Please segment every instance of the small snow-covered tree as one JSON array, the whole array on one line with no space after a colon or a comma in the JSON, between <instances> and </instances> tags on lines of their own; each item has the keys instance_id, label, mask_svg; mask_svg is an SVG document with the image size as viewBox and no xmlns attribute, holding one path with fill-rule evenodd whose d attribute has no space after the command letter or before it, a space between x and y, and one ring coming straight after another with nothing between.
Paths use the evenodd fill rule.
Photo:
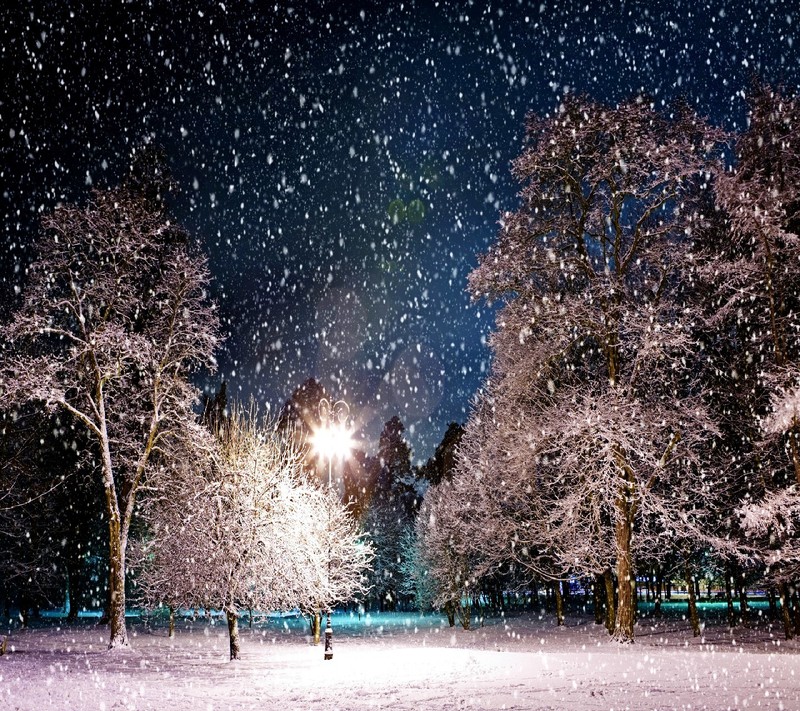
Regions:
<instances>
[{"instance_id":1,"label":"small snow-covered tree","mask_svg":"<svg viewBox=\"0 0 800 711\"><path fill-rule=\"evenodd\" d=\"M166 601L170 606L199 604L224 611L228 623L231 660L240 658L238 623L240 610L315 609L319 603L329 608L365 592L365 572L372 550L360 537L354 521L334 497L307 478L303 471L303 450L269 421L258 421L253 410L247 413L235 409L208 446L219 449L210 466L204 469L175 463L155 495L147 498L144 515L152 535L139 554L141 569L138 580L150 602Z\"/></svg>"},{"instance_id":2,"label":"small snow-covered tree","mask_svg":"<svg viewBox=\"0 0 800 711\"><path fill-rule=\"evenodd\" d=\"M417 562L414 573L417 579L417 594L434 607L445 611L452 627L456 616L464 629L470 629L472 601L479 590L479 582L484 565L479 549L473 543L474 528L470 500L474 491L465 477L455 477L451 480L445 480L429 488L424 499L415 523L415 538L412 556Z\"/></svg>"},{"instance_id":3,"label":"small snow-covered tree","mask_svg":"<svg viewBox=\"0 0 800 711\"><path fill-rule=\"evenodd\" d=\"M0 355L0 405L5 408L24 401L39 402L50 410L66 412L86 430L96 450L108 530L110 606L110 649L128 645L125 617L126 550L137 496L153 457L171 435L195 419L191 409L197 394L187 378L195 368L214 366L212 355L217 342L217 317L207 295L209 276L206 263L184 230L170 220L163 197L170 184L163 165L148 148L137 152L130 178L119 188L94 191L86 205L61 205L43 220L43 230L21 306L1 331L7 346Z\"/></svg>"},{"instance_id":4,"label":"small snow-covered tree","mask_svg":"<svg viewBox=\"0 0 800 711\"><path fill-rule=\"evenodd\" d=\"M502 301L491 343L495 358L488 388L497 425L481 444L492 467L482 472L510 491L512 517L518 517L520 503L531 508L528 551L555 557L561 566L581 568L614 557L619 599L613 635L621 641L634 640L634 542L644 538L648 521L661 520L661 530L671 530L687 521L678 503L703 488L697 450L715 428L693 383L699 354L683 285L691 272L687 237L700 217L694 198L705 187L717 134L685 109L666 117L641 98L611 108L579 97L567 97L552 116L528 119L526 148L513 167L522 185L520 209L504 216L498 238L468 278L472 297ZM461 457L462 469L470 470L470 459Z\"/></svg>"}]
</instances>

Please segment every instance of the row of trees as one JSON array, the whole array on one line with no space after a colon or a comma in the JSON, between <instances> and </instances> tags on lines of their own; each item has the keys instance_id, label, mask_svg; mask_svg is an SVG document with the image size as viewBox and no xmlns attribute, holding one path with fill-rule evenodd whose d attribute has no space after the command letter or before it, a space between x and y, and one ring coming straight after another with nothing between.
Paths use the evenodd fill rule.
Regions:
<instances>
[{"instance_id":1,"label":"row of trees","mask_svg":"<svg viewBox=\"0 0 800 711\"><path fill-rule=\"evenodd\" d=\"M106 547L107 585L106 611L112 648L128 646L125 614L130 550L134 550L140 595L153 604L216 606L225 611L231 634L231 658L238 657L237 618L242 606L324 608L361 593L371 552L344 506L303 474L304 445L252 412L216 413L201 425L193 409L199 394L189 380L194 372L214 370L214 352L220 340L216 310L208 295L209 274L205 260L186 232L170 219L165 198L173 186L161 154L148 146L135 152L131 173L119 188L94 191L86 205L61 205L43 219L43 230L28 272L28 283L10 322L1 326L0 405L3 414L0 528L4 587L21 591L20 609L54 583L77 558L85 563L101 537ZM105 530L76 531L88 518L73 508L81 505L80 490Z\"/></svg>"},{"instance_id":2,"label":"row of trees","mask_svg":"<svg viewBox=\"0 0 800 711\"><path fill-rule=\"evenodd\" d=\"M521 186L519 209L503 216L498 237L468 279L472 297L500 303L492 339L493 370L477 397L459 449L455 477L429 491L416 525L420 578L437 604L456 604L503 569L554 582L576 575L593 579L605 595L609 632L620 641L634 640L636 569L675 559L679 576L691 581L700 556L713 551L729 583L733 571L754 571L780 594L786 637L792 636L791 591L800 578L800 368L800 133L800 104L797 97L761 85L752 92L747 131L733 137L709 125L684 106L663 114L643 97L611 108L583 97L568 96L551 116L528 118L526 146L513 167Z\"/></svg>"}]
</instances>

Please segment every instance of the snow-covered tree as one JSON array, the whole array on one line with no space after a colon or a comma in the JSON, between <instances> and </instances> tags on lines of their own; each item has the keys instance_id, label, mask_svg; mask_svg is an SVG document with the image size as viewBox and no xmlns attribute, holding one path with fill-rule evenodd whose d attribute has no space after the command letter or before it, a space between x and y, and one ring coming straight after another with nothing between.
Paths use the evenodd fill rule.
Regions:
<instances>
[{"instance_id":1,"label":"snow-covered tree","mask_svg":"<svg viewBox=\"0 0 800 711\"><path fill-rule=\"evenodd\" d=\"M634 544L644 544L650 532L671 532L681 527L696 536L692 511L703 491L703 475L697 452L715 428L694 385L699 351L683 286L691 270L687 237L701 218L693 198L706 186L718 135L685 109L664 117L641 97L612 108L570 95L550 117L529 117L526 148L513 167L522 186L520 209L503 217L498 238L469 277L472 297L502 301L491 343L495 358L487 390L498 426L484 429L491 440L484 443L490 468L481 472L514 499L530 507L529 548L556 560L560 566L583 570L614 563L618 585L618 604L613 634L620 641L634 640ZM473 466L468 458L460 459L465 470Z\"/></svg>"},{"instance_id":2,"label":"snow-covered tree","mask_svg":"<svg viewBox=\"0 0 800 711\"><path fill-rule=\"evenodd\" d=\"M800 342L795 322L800 308L800 167L800 139L796 130L800 120L800 102L796 96L766 85L756 85L751 93L748 129L736 140L735 165L716 179L716 200L725 221L719 237L702 252L703 276L716 290L709 309L709 319L725 338L731 352L730 363L723 363L720 396L739 404L730 411L731 428L738 431L735 468L742 483L737 489L739 497L729 509L741 512L743 529L735 522L730 528L741 530L749 544L757 544L767 571L767 579L779 588L788 620L789 586L800 577L797 561L798 536L796 515L800 494ZM791 624L786 623L786 637L792 636Z\"/></svg>"},{"instance_id":3,"label":"snow-covered tree","mask_svg":"<svg viewBox=\"0 0 800 711\"><path fill-rule=\"evenodd\" d=\"M151 535L138 556L141 568L138 581L150 603L164 602L172 607L200 605L223 610L228 621L231 660L240 658L238 620L241 609L263 610L299 608L305 611L332 607L365 592L365 571L371 556L371 547L360 538L355 522L334 496L306 478L303 468L303 450L269 421L258 421L254 411L235 410L217 434L217 441L205 439L209 449L219 449L208 468L199 468L177 457L171 460L172 471L162 471L163 477L157 483L158 494L147 498L144 511ZM204 440L200 430L195 438Z\"/></svg>"},{"instance_id":4,"label":"snow-covered tree","mask_svg":"<svg viewBox=\"0 0 800 711\"><path fill-rule=\"evenodd\" d=\"M168 218L163 194L171 182L151 149L136 152L133 171L121 187L94 191L85 205L62 205L43 219L43 230L22 304L1 331L6 344L0 361L0 406L31 400L42 404L49 410L66 412L87 431L96 449L108 528L110 607L110 648L126 646L125 605L126 551L137 495L153 458L171 435L195 419L191 409L197 394L187 378L195 368L213 367L212 355L217 342L217 317L207 295L209 276L204 258L197 252L186 232Z\"/></svg>"},{"instance_id":5,"label":"snow-covered tree","mask_svg":"<svg viewBox=\"0 0 800 711\"><path fill-rule=\"evenodd\" d=\"M469 506L475 491L467 477L456 477L451 480L445 480L429 488L416 519L414 546L410 557L417 563L410 572L416 579L416 590L418 598L436 608L444 610L452 627L456 616L464 629L469 629L471 624L473 598L478 594L480 577L485 567L479 548L473 545L474 529L474 507Z\"/></svg>"}]
</instances>

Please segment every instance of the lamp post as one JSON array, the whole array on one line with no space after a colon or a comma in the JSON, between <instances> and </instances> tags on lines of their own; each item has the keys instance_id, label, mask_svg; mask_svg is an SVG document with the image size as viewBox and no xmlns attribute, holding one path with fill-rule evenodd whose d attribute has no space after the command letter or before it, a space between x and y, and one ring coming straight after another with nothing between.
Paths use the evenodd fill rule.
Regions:
<instances>
[{"instance_id":1,"label":"lamp post","mask_svg":"<svg viewBox=\"0 0 800 711\"><path fill-rule=\"evenodd\" d=\"M350 433L347 427L347 420L349 416L349 407L343 399L332 404L324 397L319 403L320 421L320 428L314 433L312 443L317 454L328 459L328 492L330 496L332 485L332 462L335 456L343 460L349 454L351 447ZM331 623L331 601L328 601L326 626L324 634L325 641L324 650L324 660L333 660L333 633ZM328 557L327 566L328 588L331 584L331 511L329 508L328 519Z\"/></svg>"}]
</instances>

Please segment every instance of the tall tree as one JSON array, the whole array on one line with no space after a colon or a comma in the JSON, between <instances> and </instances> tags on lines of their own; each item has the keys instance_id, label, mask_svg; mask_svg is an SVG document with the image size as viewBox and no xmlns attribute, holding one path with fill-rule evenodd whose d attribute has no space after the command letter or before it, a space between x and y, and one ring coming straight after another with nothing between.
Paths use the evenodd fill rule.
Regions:
<instances>
[{"instance_id":1,"label":"tall tree","mask_svg":"<svg viewBox=\"0 0 800 711\"><path fill-rule=\"evenodd\" d=\"M472 297L503 301L491 343L495 358L488 389L499 426L493 430L495 453L506 453L495 476L540 499L535 510L546 516L547 548L555 544L580 562L579 552L599 539L612 546L619 598L613 635L621 641L633 641L635 616L634 575L634 528L637 541L646 538L646 523L658 519L664 531L692 522L680 516L678 490L691 500L693 482L703 481L696 450L714 428L693 383L698 353L685 307L684 279L691 269L687 239L699 217L693 198L705 186L717 135L687 110L663 117L642 97L612 108L570 95L551 116L528 118L526 147L513 169L522 186L519 210L504 216L498 238L468 278Z\"/></svg>"},{"instance_id":2,"label":"tall tree","mask_svg":"<svg viewBox=\"0 0 800 711\"><path fill-rule=\"evenodd\" d=\"M45 219L22 305L1 331L8 344L2 355L2 407L27 400L41 403L49 410L63 410L86 430L96 448L108 528L110 607L110 649L128 645L125 617L126 551L137 495L152 461L169 437L195 419L191 409L198 395L187 379L195 368L214 367L213 352L217 342L217 315L206 294L209 276L206 264L186 232L169 218L164 198L171 181L154 151L144 148L135 154L134 167L128 180L118 188L94 191L86 205L61 205Z\"/></svg>"},{"instance_id":3,"label":"tall tree","mask_svg":"<svg viewBox=\"0 0 800 711\"><path fill-rule=\"evenodd\" d=\"M748 543L758 542L769 581L780 588L785 611L790 599L788 587L800 577L800 451L800 342L796 322L800 306L800 164L800 99L782 89L756 84L751 93L748 129L736 140L735 165L716 180L716 197L727 227L712 256L705 254L705 276L718 290L711 314L718 329L735 337L737 361L721 395L747 401L734 414L744 435L739 439L738 466L746 480L739 502ZM786 637L792 636L791 624L786 624Z\"/></svg>"}]
</instances>

